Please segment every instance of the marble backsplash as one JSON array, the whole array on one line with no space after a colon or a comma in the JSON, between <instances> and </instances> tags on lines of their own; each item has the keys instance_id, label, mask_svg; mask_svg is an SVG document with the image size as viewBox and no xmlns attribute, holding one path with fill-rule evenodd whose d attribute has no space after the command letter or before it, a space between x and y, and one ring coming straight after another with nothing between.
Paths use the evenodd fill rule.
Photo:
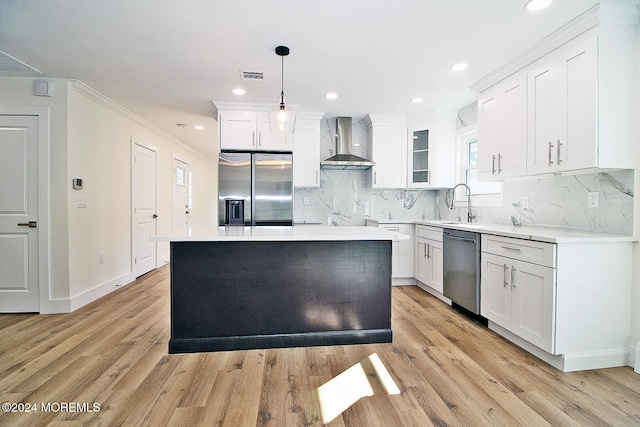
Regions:
<instances>
[{"instance_id":1,"label":"marble backsplash","mask_svg":"<svg viewBox=\"0 0 640 427\"><path fill-rule=\"evenodd\" d=\"M504 183L501 205L493 207L472 207L476 222L562 227L591 232L628 235L633 234L633 224L634 170L624 170L554 177L530 178ZM432 219L455 220L459 216L466 219L466 203L457 203L454 210L448 209L445 202L445 190L385 189L372 189L367 186L368 171L349 171L321 170L321 188L296 188L294 198L294 220L336 225L364 225L366 218L390 220L425 220ZM598 208L587 207L588 192L598 192ZM528 208L522 205L523 196L528 197Z\"/></svg>"},{"instance_id":2,"label":"marble backsplash","mask_svg":"<svg viewBox=\"0 0 640 427\"><path fill-rule=\"evenodd\" d=\"M304 188L296 188L294 196L294 220L300 222L318 221L324 224L341 225L364 225L366 218L371 218L391 220L408 220L433 219L435 215L435 200L437 192L430 190L380 189L367 188L367 171L335 170L321 170L320 189ZM307 200L309 205L304 205Z\"/></svg>"}]
</instances>

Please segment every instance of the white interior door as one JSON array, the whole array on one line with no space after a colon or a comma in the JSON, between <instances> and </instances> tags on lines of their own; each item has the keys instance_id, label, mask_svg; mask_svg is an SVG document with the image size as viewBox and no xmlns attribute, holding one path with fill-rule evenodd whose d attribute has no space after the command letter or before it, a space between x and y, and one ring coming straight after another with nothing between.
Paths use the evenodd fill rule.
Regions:
<instances>
[{"instance_id":1,"label":"white interior door","mask_svg":"<svg viewBox=\"0 0 640 427\"><path fill-rule=\"evenodd\" d=\"M174 158L173 163L173 223L172 231L174 235L188 235L190 209L188 195L190 175L189 170L189 165L181 160Z\"/></svg>"},{"instance_id":2,"label":"white interior door","mask_svg":"<svg viewBox=\"0 0 640 427\"><path fill-rule=\"evenodd\" d=\"M0 120L0 246L0 312L39 312L38 241L37 227L38 197L38 116L11 116L1 115Z\"/></svg>"},{"instance_id":3,"label":"white interior door","mask_svg":"<svg viewBox=\"0 0 640 427\"><path fill-rule=\"evenodd\" d=\"M156 185L157 179L157 153L153 150L134 143L132 147L132 253L133 274L137 277L146 273L156 268L157 260L156 242L151 242L149 237L157 235L157 190Z\"/></svg>"}]
</instances>

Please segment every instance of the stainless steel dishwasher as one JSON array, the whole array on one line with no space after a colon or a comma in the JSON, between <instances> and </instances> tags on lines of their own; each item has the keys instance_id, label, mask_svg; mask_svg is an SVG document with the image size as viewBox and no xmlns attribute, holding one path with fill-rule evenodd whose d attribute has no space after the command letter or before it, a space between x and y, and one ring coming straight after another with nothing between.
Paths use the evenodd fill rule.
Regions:
<instances>
[{"instance_id":1,"label":"stainless steel dishwasher","mask_svg":"<svg viewBox=\"0 0 640 427\"><path fill-rule=\"evenodd\" d=\"M480 315L480 233L450 229L443 229L443 295L452 300L454 308L458 305L476 315Z\"/></svg>"}]
</instances>

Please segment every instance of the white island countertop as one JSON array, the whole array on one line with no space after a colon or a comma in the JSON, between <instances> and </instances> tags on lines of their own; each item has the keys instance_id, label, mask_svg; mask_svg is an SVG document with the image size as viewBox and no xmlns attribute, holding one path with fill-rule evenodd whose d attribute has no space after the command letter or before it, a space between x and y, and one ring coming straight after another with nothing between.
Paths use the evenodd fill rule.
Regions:
<instances>
[{"instance_id":1,"label":"white island countertop","mask_svg":"<svg viewBox=\"0 0 640 427\"><path fill-rule=\"evenodd\" d=\"M348 241L359 240L363 241L370 240L409 240L409 235L388 231L380 228L367 226L326 226L304 225L302 226L263 226L255 227L233 226L190 229L188 235L152 236L149 240L159 242L165 241L174 242L219 241Z\"/></svg>"}]
</instances>

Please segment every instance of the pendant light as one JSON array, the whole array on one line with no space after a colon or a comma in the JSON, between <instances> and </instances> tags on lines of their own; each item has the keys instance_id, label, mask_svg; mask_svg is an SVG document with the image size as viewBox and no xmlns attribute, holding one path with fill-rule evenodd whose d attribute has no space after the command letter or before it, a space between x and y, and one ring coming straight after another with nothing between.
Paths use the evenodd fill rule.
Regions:
<instances>
[{"instance_id":1,"label":"pendant light","mask_svg":"<svg viewBox=\"0 0 640 427\"><path fill-rule=\"evenodd\" d=\"M285 106L285 100L283 87L284 75L283 66L284 60L284 56L287 56L290 52L288 47L284 46L279 46L275 48L275 53L281 57L282 64L281 85L280 103L272 107L269 113L270 128L271 132L276 132L293 133L295 124L295 110L289 106Z\"/></svg>"}]
</instances>

